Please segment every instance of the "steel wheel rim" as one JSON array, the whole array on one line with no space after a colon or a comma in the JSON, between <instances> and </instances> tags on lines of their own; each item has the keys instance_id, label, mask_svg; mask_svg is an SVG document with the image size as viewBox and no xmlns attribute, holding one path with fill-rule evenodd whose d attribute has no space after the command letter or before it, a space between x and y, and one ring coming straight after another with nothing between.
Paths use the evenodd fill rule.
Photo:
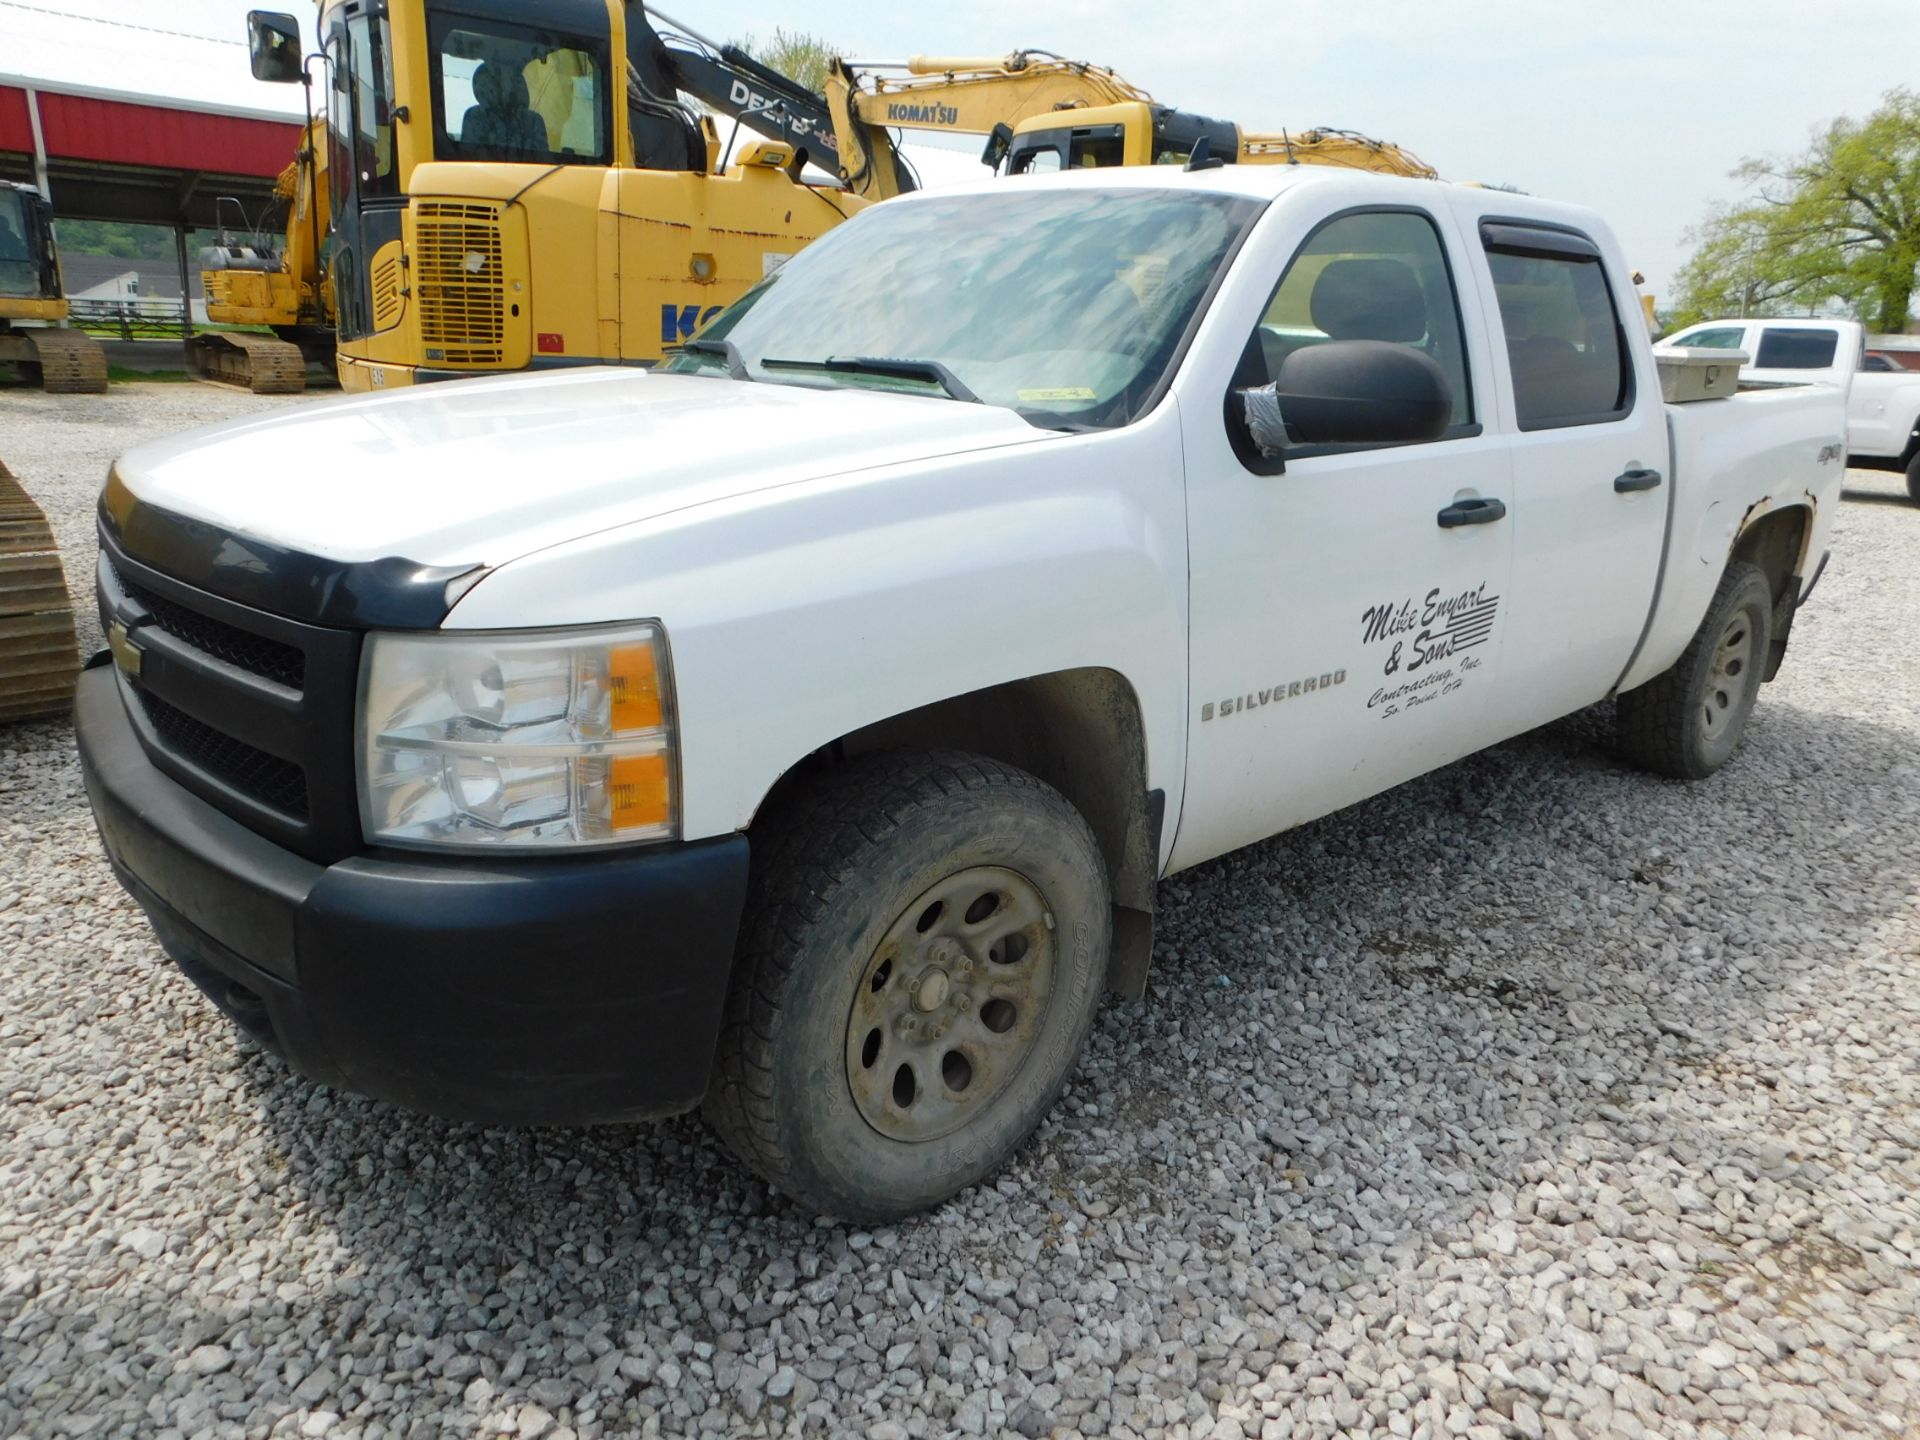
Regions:
<instances>
[{"instance_id":1,"label":"steel wheel rim","mask_svg":"<svg viewBox=\"0 0 1920 1440\"><path fill-rule=\"evenodd\" d=\"M1750 683L1749 673L1754 667L1756 630L1749 615L1743 609L1729 621L1715 645L1702 707L1704 735L1709 742L1716 742L1723 738L1734 724Z\"/></svg>"},{"instance_id":2,"label":"steel wheel rim","mask_svg":"<svg viewBox=\"0 0 1920 1440\"><path fill-rule=\"evenodd\" d=\"M975 865L929 887L897 916L864 967L850 1008L845 1059L850 1093L862 1116L877 1133L892 1140L916 1144L940 1138L964 1126L1010 1087L1038 1044L1054 992L1057 952L1055 919L1038 887L1013 869Z\"/></svg>"}]
</instances>

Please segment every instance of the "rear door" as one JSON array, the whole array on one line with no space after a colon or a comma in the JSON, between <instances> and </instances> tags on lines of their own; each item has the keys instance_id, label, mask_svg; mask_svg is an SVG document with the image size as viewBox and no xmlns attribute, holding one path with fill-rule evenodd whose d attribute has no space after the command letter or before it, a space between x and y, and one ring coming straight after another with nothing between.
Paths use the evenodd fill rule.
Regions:
<instances>
[{"instance_id":1,"label":"rear door","mask_svg":"<svg viewBox=\"0 0 1920 1440\"><path fill-rule=\"evenodd\" d=\"M1597 238L1574 226L1510 219L1481 208L1498 196L1456 201L1468 208L1479 243L1477 261L1493 299L1489 320L1503 353L1499 400L1512 431L1514 554L1502 672L1489 720L1501 735L1517 733L1603 699L1624 670L1648 617L1663 545L1671 486L1664 408L1650 354L1627 322L1638 323L1632 286L1605 259Z\"/></svg>"}]
</instances>

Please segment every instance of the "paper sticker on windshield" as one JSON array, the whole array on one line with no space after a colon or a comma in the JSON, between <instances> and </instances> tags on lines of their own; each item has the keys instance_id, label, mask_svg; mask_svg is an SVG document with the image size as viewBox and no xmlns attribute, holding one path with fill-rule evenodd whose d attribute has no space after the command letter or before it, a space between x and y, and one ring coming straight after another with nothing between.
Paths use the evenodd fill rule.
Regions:
<instances>
[{"instance_id":1,"label":"paper sticker on windshield","mask_svg":"<svg viewBox=\"0 0 1920 1440\"><path fill-rule=\"evenodd\" d=\"M1048 388L1021 389L1016 392L1020 401L1033 403L1072 401L1091 401L1097 398L1095 390L1085 387L1058 387Z\"/></svg>"}]
</instances>

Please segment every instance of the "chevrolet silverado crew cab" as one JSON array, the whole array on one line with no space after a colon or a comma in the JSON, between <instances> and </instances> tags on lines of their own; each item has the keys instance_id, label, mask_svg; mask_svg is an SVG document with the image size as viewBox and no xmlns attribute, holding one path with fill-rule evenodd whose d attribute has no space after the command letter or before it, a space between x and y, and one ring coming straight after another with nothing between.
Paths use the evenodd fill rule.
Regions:
<instances>
[{"instance_id":1,"label":"chevrolet silverado crew cab","mask_svg":"<svg viewBox=\"0 0 1920 1440\"><path fill-rule=\"evenodd\" d=\"M1625 750L1657 773L1702 778L1727 762L1824 558L1842 466L1845 415L1831 387L1786 387L1668 406L1613 236L1587 211L1506 193L1322 168L1230 167L1049 176L893 200L858 215L770 275L660 367L475 380L267 415L130 450L110 473L100 507L99 598L111 643L80 681L78 737L104 848L175 962L226 1012L312 1078L427 1111L496 1123L610 1122L703 1108L744 1162L807 1207L863 1220L913 1212L991 1174L1038 1124L1070 1075L1103 993L1144 994L1157 881L1616 694Z\"/></svg>"},{"instance_id":2,"label":"chevrolet silverado crew cab","mask_svg":"<svg viewBox=\"0 0 1920 1440\"><path fill-rule=\"evenodd\" d=\"M1757 383L1826 384L1838 387L1847 397L1847 445L1850 463L1864 468L1904 472L1910 497L1920 505L1920 374L1899 367L1884 354L1868 351L1864 327L1854 321L1798 319L1732 319L1703 322L1660 342L1656 354L1684 347L1743 352L1747 357L1747 376Z\"/></svg>"}]
</instances>

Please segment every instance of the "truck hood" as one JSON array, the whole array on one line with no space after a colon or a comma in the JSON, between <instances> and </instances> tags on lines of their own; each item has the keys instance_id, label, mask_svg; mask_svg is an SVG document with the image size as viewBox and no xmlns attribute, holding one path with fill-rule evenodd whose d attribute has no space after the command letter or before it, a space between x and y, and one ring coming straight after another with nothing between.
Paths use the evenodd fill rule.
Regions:
<instances>
[{"instance_id":1,"label":"truck hood","mask_svg":"<svg viewBox=\"0 0 1920 1440\"><path fill-rule=\"evenodd\" d=\"M115 467L129 499L271 545L347 564L399 556L424 566L494 567L544 547L683 509L786 485L870 468L1053 438L1007 410L931 397L593 367L547 375L488 377L315 405L198 429L129 450Z\"/></svg>"}]
</instances>

